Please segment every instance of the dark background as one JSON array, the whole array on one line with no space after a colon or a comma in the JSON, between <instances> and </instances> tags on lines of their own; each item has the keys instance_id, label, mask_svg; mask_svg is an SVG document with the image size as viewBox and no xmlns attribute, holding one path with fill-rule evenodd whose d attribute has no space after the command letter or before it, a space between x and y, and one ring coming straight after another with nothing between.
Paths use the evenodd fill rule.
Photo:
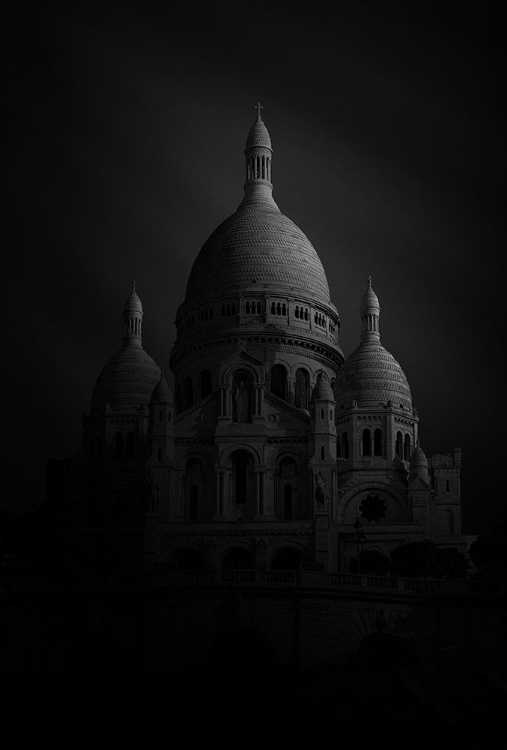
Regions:
<instances>
[{"instance_id":1,"label":"dark background","mask_svg":"<svg viewBox=\"0 0 507 750\"><path fill-rule=\"evenodd\" d=\"M3 298L5 432L8 444L4 505L16 510L44 501L46 459L73 455L81 440L81 415L88 410L92 388L103 365L120 348L123 332L122 310L134 277L144 307L143 346L167 373L177 306L183 301L187 276L198 251L213 229L236 209L242 197L245 140L259 99L274 146L274 196L281 210L307 234L321 257L342 322L342 347L348 355L359 343L359 305L369 273L381 302L381 341L404 367L419 414L421 444L427 454L463 449L462 485L464 533L487 531L504 513L502 393L500 378L505 352L504 282L501 249L500 185L505 171L501 18L496 5L434 4L418 8L356 1L321 7L220 4L215 8L140 5L136 10L104 6L99 12L73 4L18 5L5 21L4 114L9 203Z\"/></svg>"}]
</instances>

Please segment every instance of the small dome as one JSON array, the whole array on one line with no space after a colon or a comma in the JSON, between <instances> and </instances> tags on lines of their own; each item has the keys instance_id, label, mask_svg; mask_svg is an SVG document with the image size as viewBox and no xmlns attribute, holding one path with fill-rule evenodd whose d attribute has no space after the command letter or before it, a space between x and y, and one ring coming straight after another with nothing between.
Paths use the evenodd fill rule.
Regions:
<instances>
[{"instance_id":1,"label":"small dome","mask_svg":"<svg viewBox=\"0 0 507 750\"><path fill-rule=\"evenodd\" d=\"M331 386L328 378L325 373L321 372L317 375L317 380L312 393L311 397L311 401L321 400L332 401L334 402L335 400Z\"/></svg>"},{"instance_id":2,"label":"small dome","mask_svg":"<svg viewBox=\"0 0 507 750\"><path fill-rule=\"evenodd\" d=\"M160 379L153 390L151 397L151 402L173 403L173 398L171 390L162 372Z\"/></svg>"},{"instance_id":3,"label":"small dome","mask_svg":"<svg viewBox=\"0 0 507 750\"><path fill-rule=\"evenodd\" d=\"M337 404L347 406L353 400L357 401L358 406L368 406L388 402L412 412L412 402L410 388L406 377L400 365L390 353L377 341L367 341L361 343L357 348L346 360L338 374L335 389Z\"/></svg>"},{"instance_id":4,"label":"small dome","mask_svg":"<svg viewBox=\"0 0 507 750\"><path fill-rule=\"evenodd\" d=\"M410 460L410 469L419 469L423 468L427 473L428 465L428 460L424 452L418 443L415 448L411 455Z\"/></svg>"},{"instance_id":5,"label":"small dome","mask_svg":"<svg viewBox=\"0 0 507 750\"><path fill-rule=\"evenodd\" d=\"M246 149L257 147L263 147L273 150L269 133L263 121L259 116L252 126L248 134L246 144Z\"/></svg>"},{"instance_id":6,"label":"small dome","mask_svg":"<svg viewBox=\"0 0 507 750\"><path fill-rule=\"evenodd\" d=\"M127 409L140 406L143 404L148 405L154 388L160 380L161 371L153 359L139 346L125 345L118 353L114 355L104 367L97 380L92 393L90 414L103 413L108 403L113 409Z\"/></svg>"}]
</instances>

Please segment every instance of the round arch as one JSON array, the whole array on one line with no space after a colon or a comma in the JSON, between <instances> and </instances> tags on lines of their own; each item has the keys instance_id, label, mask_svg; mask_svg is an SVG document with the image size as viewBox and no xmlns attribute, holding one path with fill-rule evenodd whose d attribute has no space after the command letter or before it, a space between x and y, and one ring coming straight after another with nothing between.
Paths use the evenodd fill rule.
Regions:
<instances>
[{"instance_id":1,"label":"round arch","mask_svg":"<svg viewBox=\"0 0 507 750\"><path fill-rule=\"evenodd\" d=\"M176 470L185 471L190 460L195 459L201 462L205 471L212 465L212 460L209 455L203 451L197 450L193 450L189 453L185 448L176 454L175 458L174 467Z\"/></svg>"},{"instance_id":2,"label":"round arch","mask_svg":"<svg viewBox=\"0 0 507 750\"><path fill-rule=\"evenodd\" d=\"M236 361L220 374L220 382L222 385L231 386L235 375L239 372L243 371L249 374L253 381L254 382L260 382L261 378L259 370L249 362L245 362L240 359Z\"/></svg>"},{"instance_id":3,"label":"round arch","mask_svg":"<svg viewBox=\"0 0 507 750\"><path fill-rule=\"evenodd\" d=\"M249 453L252 457L254 461L254 465L260 465L260 455L256 450L246 443L239 443L230 445L225 448L219 457L218 461L219 465L223 467L232 468L232 462L231 458L233 453L240 450Z\"/></svg>"},{"instance_id":4,"label":"round arch","mask_svg":"<svg viewBox=\"0 0 507 750\"><path fill-rule=\"evenodd\" d=\"M345 498L340 519L342 523L353 523L358 516L363 523L401 521L407 520L408 502L404 497L394 493L391 489L370 482L360 487L354 488L353 493L349 498ZM369 497L378 497L380 501L368 501L369 507L361 504ZM384 501L386 509L383 513L382 501ZM372 520L368 520L368 514ZM378 520L374 520L379 516Z\"/></svg>"}]
</instances>

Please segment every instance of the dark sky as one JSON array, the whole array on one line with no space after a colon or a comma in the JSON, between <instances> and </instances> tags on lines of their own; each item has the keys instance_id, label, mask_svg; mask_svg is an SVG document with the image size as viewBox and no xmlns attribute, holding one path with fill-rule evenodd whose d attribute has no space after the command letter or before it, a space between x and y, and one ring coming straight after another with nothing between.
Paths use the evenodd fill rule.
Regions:
<instances>
[{"instance_id":1,"label":"dark sky","mask_svg":"<svg viewBox=\"0 0 507 750\"><path fill-rule=\"evenodd\" d=\"M319 7L309 16L308 5L218 5L215 12L192 4L187 12L167 2L162 9L146 4L135 12L106 5L100 11L47 3L37 9L20 2L6 25L6 147L11 197L4 316L8 457L5 502L14 509L43 501L45 460L72 455L81 441L81 420L100 369L122 344L122 309L134 277L144 307L143 346L167 372L177 306L183 301L187 276L199 249L216 226L236 209L243 195L245 140L259 99L273 143L274 196L281 210L307 234L322 259L342 322L342 347L348 355L359 342L359 304L368 274L381 301L381 341L404 367L420 417L420 441L427 454L463 449L462 493L465 534L487 530L504 512L501 370L505 353L504 283L500 247L500 187L505 171L501 20L494 4L480 4L473 12L461 3L430 5L365 3L354 1Z\"/></svg>"}]
</instances>

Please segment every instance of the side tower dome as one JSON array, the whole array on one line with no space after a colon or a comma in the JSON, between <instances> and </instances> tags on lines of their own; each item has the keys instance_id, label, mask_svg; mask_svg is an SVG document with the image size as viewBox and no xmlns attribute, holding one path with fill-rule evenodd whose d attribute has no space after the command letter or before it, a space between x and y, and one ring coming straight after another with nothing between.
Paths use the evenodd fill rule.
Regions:
<instances>
[{"instance_id":1,"label":"side tower dome","mask_svg":"<svg viewBox=\"0 0 507 750\"><path fill-rule=\"evenodd\" d=\"M90 409L90 416L104 413L107 404L115 410L126 410L148 404L153 390L160 379L160 369L153 359L143 350L141 333L143 312L141 301L136 291L135 281L132 286L132 290L125 304L123 313L124 321L124 334L122 347L107 363L98 377L92 393Z\"/></svg>"},{"instance_id":2,"label":"side tower dome","mask_svg":"<svg viewBox=\"0 0 507 750\"><path fill-rule=\"evenodd\" d=\"M360 407L374 406L384 403L392 402L393 407L400 407L412 414L412 400L410 388L406 376L398 362L380 343L380 331L379 327L380 311L379 300L372 287L371 277L368 277L366 291L362 298L360 309L362 328L360 344L347 358L338 375L335 388L337 409L349 406L354 401Z\"/></svg>"}]
</instances>

